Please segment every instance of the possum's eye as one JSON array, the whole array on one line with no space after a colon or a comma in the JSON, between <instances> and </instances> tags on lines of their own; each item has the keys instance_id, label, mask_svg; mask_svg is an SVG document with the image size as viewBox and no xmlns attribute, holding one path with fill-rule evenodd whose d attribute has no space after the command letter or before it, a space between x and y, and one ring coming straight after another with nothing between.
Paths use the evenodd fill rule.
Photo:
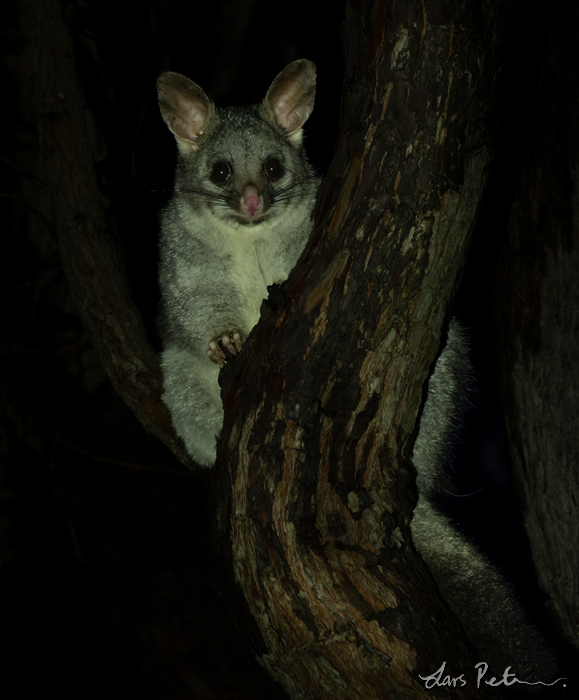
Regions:
<instances>
[{"instance_id":1,"label":"possum's eye","mask_svg":"<svg viewBox=\"0 0 579 700\"><path fill-rule=\"evenodd\" d=\"M272 180L276 180L282 177L284 173L283 167L279 160L275 158L271 158L266 160L264 164L264 169L267 176Z\"/></svg>"},{"instance_id":2,"label":"possum's eye","mask_svg":"<svg viewBox=\"0 0 579 700\"><path fill-rule=\"evenodd\" d=\"M230 166L226 163L222 162L214 163L211 173L210 178L214 183L221 184L226 182L229 178L231 174L232 170Z\"/></svg>"}]
</instances>

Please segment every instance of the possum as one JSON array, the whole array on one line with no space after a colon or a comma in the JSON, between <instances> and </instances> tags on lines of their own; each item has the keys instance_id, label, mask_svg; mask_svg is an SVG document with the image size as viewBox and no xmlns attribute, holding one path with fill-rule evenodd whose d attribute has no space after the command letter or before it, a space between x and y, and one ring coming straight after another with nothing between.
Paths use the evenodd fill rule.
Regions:
<instances>
[{"instance_id":1,"label":"possum","mask_svg":"<svg viewBox=\"0 0 579 700\"><path fill-rule=\"evenodd\" d=\"M224 419L218 379L220 368L227 358L237 354L259 317L261 303L268 295L267 286L284 281L300 256L311 230L311 216L319 180L306 158L302 144L302 127L314 108L316 70L313 63L304 59L289 64L275 79L261 105L218 109L199 86L182 75L166 71L157 80L159 103L163 119L176 138L179 155L173 196L161 219L161 260L160 264L162 361L164 399L176 430L193 459L204 468L213 466L216 456L216 440Z\"/></svg>"},{"instance_id":2,"label":"possum","mask_svg":"<svg viewBox=\"0 0 579 700\"><path fill-rule=\"evenodd\" d=\"M315 64L304 59L288 64L273 81L261 105L218 109L197 84L178 73L164 72L157 81L161 116L177 141L178 159L173 196L161 217L160 271L163 396L176 430L191 457L202 467L212 467L216 458L216 438L222 429L223 413L218 377L222 363L238 354L259 317L261 302L268 296L267 286L284 281L303 251L312 228L311 216L319 180L304 154L302 128L313 110L316 80ZM484 660L499 674L509 665L521 680L546 680L553 672L553 659L500 574L434 507L431 500L439 487L451 433L465 399L469 364L467 348L459 323L451 321L446 344L432 372L413 454L420 496L411 527L414 543L431 571L441 593Z\"/></svg>"}]
</instances>

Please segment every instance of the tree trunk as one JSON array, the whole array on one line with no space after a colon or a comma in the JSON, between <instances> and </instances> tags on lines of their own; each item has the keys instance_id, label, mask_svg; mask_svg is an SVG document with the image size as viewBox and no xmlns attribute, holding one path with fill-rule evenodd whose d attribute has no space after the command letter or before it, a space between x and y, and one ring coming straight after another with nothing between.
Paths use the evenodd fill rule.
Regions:
<instances>
[{"instance_id":1,"label":"tree trunk","mask_svg":"<svg viewBox=\"0 0 579 700\"><path fill-rule=\"evenodd\" d=\"M368 700L387 697L430 698L418 674L431 675L446 658L448 674L457 677L476 663L458 625L437 594L433 580L412 546L409 527L416 498L410 459L425 382L437 351L447 310L459 278L487 172L501 46L499 0L485 2L440 0L432 4L349 1L345 26L346 68L340 148L319 195L317 227L303 258L282 290L274 290L242 356L223 373L226 419L213 478L217 545L230 593L244 609L258 658L293 698ZM162 404L157 362L126 288L104 216L91 161L70 43L57 0L21 0L22 26L29 50L20 67L30 86L53 202L55 223L64 266L84 324L113 383L144 424L186 462ZM448 697L472 697L471 686L448 687Z\"/></svg>"},{"instance_id":2,"label":"tree trunk","mask_svg":"<svg viewBox=\"0 0 579 700\"><path fill-rule=\"evenodd\" d=\"M417 674L429 675L447 658L455 676L475 665L456 623L433 590L431 578L412 547L409 528L415 496L409 462L425 381L436 353L448 304L456 287L486 177L499 53L497 4L487 3L479 14L476 3L437 2L435 10L409 1L396 4L349 2L345 26L346 68L340 148L319 193L316 229L307 250L281 291L276 289L262 309L262 317L240 360L226 370L223 384L226 419L214 472L217 537L225 572L232 571L243 604L254 625L253 641L260 661L294 698L368 700L403 693L404 697L430 697ZM472 690L459 687L449 690L452 697L466 697Z\"/></svg>"},{"instance_id":3,"label":"tree trunk","mask_svg":"<svg viewBox=\"0 0 579 700\"><path fill-rule=\"evenodd\" d=\"M579 524L576 505L579 498L579 364L576 357L579 344L579 133L579 54L576 38L579 27L579 12L575 4L564 5L541 24L542 60L529 83L529 122L525 160L511 215L498 278L497 305L505 416L515 480L540 585L567 638L579 648L579 592L576 576L579 563Z\"/></svg>"}]
</instances>

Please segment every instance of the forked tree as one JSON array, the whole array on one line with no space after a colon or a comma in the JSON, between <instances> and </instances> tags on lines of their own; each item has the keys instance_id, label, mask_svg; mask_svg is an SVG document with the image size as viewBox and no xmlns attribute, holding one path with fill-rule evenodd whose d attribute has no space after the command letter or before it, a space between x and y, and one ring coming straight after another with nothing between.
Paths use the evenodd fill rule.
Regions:
<instances>
[{"instance_id":1,"label":"forked tree","mask_svg":"<svg viewBox=\"0 0 579 700\"><path fill-rule=\"evenodd\" d=\"M444 0L431 3L347 1L344 34L346 65L339 146L319 192L313 235L299 263L283 286L273 290L242 356L221 373L226 420L218 446L218 461L208 478L213 500L215 540L224 584L234 605L244 610L255 655L293 698L368 700L389 697L430 698L418 674L438 669L441 659L452 660L453 669L472 669L477 661L459 625L438 594L431 575L415 551L409 527L417 497L410 459L425 385L438 350L465 259L491 161L497 92L504 47L504 3ZM146 428L160 438L190 468L196 472L173 431L163 402L158 363L121 273L90 158L71 47L57 1L21 0L22 26L37 60L30 63L30 94L36 113L63 263L84 324L113 384ZM471 688L448 687L448 697L470 697ZM572 594L556 606L577 611ZM476 697L496 694L483 686ZM520 454L527 437L515 438Z\"/></svg>"}]
</instances>

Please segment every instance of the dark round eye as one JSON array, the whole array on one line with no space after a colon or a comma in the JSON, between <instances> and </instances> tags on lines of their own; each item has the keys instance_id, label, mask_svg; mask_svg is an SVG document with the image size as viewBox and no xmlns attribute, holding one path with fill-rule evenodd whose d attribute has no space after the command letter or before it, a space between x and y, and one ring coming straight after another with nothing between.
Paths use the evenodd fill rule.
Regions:
<instances>
[{"instance_id":1,"label":"dark round eye","mask_svg":"<svg viewBox=\"0 0 579 700\"><path fill-rule=\"evenodd\" d=\"M264 164L264 169L267 176L272 180L276 180L282 177L284 173L283 167L279 160L275 158L271 158L266 160Z\"/></svg>"},{"instance_id":2,"label":"dark round eye","mask_svg":"<svg viewBox=\"0 0 579 700\"><path fill-rule=\"evenodd\" d=\"M226 163L222 162L219 162L214 164L211 172L210 179L215 183L219 184L224 183L228 180L230 176L232 171L230 166Z\"/></svg>"}]
</instances>

